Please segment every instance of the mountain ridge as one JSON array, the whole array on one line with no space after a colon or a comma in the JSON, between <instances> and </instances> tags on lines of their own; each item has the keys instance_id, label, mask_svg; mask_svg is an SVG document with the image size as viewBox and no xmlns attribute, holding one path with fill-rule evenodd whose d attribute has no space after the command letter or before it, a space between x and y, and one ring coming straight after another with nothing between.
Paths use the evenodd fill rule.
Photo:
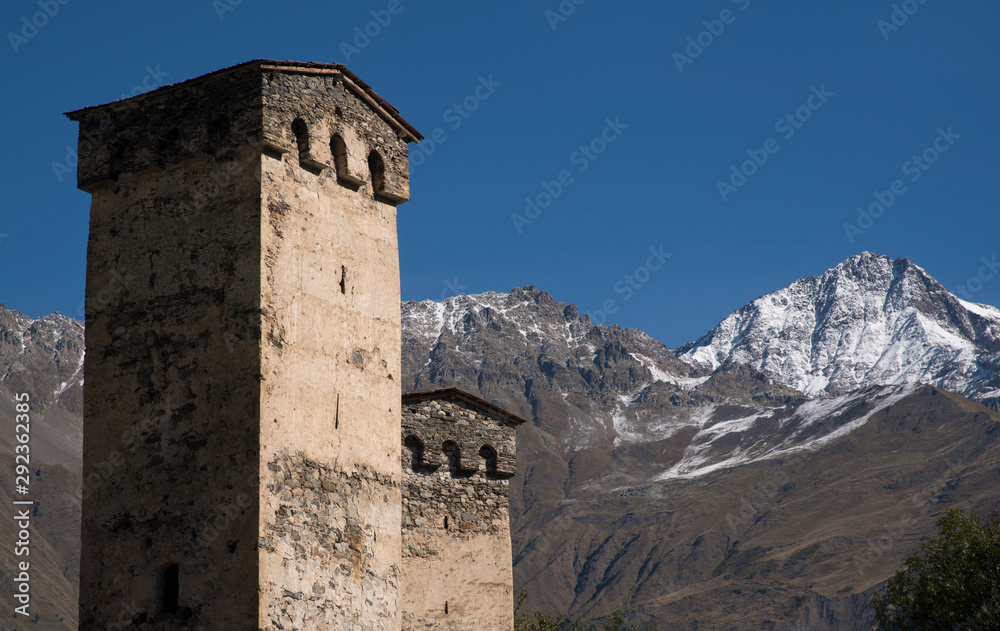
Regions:
<instances>
[{"instance_id":1,"label":"mountain ridge","mask_svg":"<svg viewBox=\"0 0 1000 631\"><path fill-rule=\"evenodd\" d=\"M642 330L600 325L535 286L431 301L401 303L404 392L458 386L529 419L518 430L518 475L510 487L515 584L532 592L526 606L597 617L624 603L659 628L853 629L871 625L870 594L896 569L908 548L933 532L935 518L950 507L983 511L997 504L1000 463L1000 414L940 387L946 383L991 405L999 309L958 300L913 262L863 252L820 276L800 280L742 306L700 339L672 350ZM36 444L41 457L39 536L44 539L46 565L39 575L41 628L73 628L80 544L70 536L79 523L83 324L59 314L33 319L0 307L0 390L38 393ZM815 356L850 377L810 390L813 348L825 344L829 351ZM870 342L857 380L849 351L860 345L838 342L843 331ZM884 355L902 360L891 370L871 371ZM775 321L772 301L784 297L786 318ZM768 363L780 352L803 360ZM823 302L808 319L810 300ZM0 401L0 417L12 413Z\"/></svg>"},{"instance_id":2,"label":"mountain ridge","mask_svg":"<svg viewBox=\"0 0 1000 631\"><path fill-rule=\"evenodd\" d=\"M614 604L626 603L659 628L855 629L871 627L870 594L892 574L914 542L933 533L936 516L951 507L983 511L996 505L1000 417L977 404L938 389L945 384L991 404L995 308L959 301L913 262L863 253L820 276L802 280L752 301L728 317L745 319L726 329L727 319L697 341L672 350L639 330L597 325L537 287L403 304L404 388L462 387L530 419L518 432L519 477L510 495L516 584L531 591L527 606L589 616L607 614ZM867 342L869 357L851 358L858 344L829 345L830 375L866 366L856 379L842 379L843 387L806 388L810 364L766 364L768 342L781 352L801 352L816 340L837 342L842 329ZM777 327L765 327L759 306L783 294L794 293L804 306L823 297L822 317L809 321L798 308ZM914 518L906 516L915 483L928 484L929 475L946 481ZM706 347L714 361L693 361L687 354ZM870 371L884 357L900 359L890 370ZM789 471L789 462L804 462L776 485L774 471ZM884 523L894 528L888 549L881 549ZM964 462L963 474L951 471L948 462ZM954 429L952 438L931 431L941 427ZM852 575L856 559L872 560ZM950 327L960 334L928 335ZM824 463L837 463L834 480Z\"/></svg>"}]
</instances>

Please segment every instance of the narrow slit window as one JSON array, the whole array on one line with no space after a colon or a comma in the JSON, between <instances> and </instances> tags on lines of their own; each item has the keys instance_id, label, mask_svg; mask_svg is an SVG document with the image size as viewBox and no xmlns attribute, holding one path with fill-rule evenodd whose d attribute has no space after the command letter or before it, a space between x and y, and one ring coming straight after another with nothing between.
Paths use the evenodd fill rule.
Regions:
<instances>
[{"instance_id":1,"label":"narrow slit window","mask_svg":"<svg viewBox=\"0 0 1000 631\"><path fill-rule=\"evenodd\" d=\"M179 609L179 568L178 564L172 564L164 569L158 578L157 585L157 597L158 605L157 609L160 613L171 614L176 613Z\"/></svg>"},{"instance_id":2,"label":"narrow slit window","mask_svg":"<svg viewBox=\"0 0 1000 631\"><path fill-rule=\"evenodd\" d=\"M304 162L309 156L310 147L308 130L304 121L300 118L296 118L292 124L292 130L296 140L297 147L300 164L304 164Z\"/></svg>"},{"instance_id":3,"label":"narrow slit window","mask_svg":"<svg viewBox=\"0 0 1000 631\"><path fill-rule=\"evenodd\" d=\"M338 134L334 134L331 139L331 152L334 158L335 167L338 177L348 174L347 151L346 145L342 137Z\"/></svg>"}]
</instances>

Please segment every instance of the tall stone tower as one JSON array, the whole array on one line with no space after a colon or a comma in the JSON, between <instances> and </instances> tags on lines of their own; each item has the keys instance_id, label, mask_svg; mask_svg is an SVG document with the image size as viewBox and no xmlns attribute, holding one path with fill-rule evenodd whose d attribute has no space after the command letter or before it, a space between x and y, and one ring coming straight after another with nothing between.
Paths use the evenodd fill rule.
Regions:
<instances>
[{"instance_id":1,"label":"tall stone tower","mask_svg":"<svg viewBox=\"0 0 1000 631\"><path fill-rule=\"evenodd\" d=\"M509 520L509 478L516 474L515 430L524 420L482 399L455 388L404 395L402 419L403 465L403 536L401 598L404 631L431 629L454 631L508 631L513 629L513 588L511 542Z\"/></svg>"},{"instance_id":2,"label":"tall stone tower","mask_svg":"<svg viewBox=\"0 0 1000 631\"><path fill-rule=\"evenodd\" d=\"M83 505L80 628L251 630L262 629L399 629L400 507L400 309L396 206L409 196L407 144L421 136L365 83L341 65L257 60L128 99L67 114L80 124L78 186L92 195L87 266L84 471L89 491Z\"/></svg>"}]
</instances>

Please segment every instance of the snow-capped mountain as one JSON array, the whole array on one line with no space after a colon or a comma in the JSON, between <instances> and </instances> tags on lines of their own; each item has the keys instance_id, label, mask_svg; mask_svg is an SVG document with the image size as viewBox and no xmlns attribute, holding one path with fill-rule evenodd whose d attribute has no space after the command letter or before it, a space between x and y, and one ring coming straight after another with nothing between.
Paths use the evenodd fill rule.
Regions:
<instances>
[{"instance_id":1,"label":"snow-capped mountain","mask_svg":"<svg viewBox=\"0 0 1000 631\"><path fill-rule=\"evenodd\" d=\"M839 394L876 384L929 383L996 407L1000 397L1000 308L961 301L909 259L895 259L866 252L851 258L818 277L803 278L778 291L760 297L730 315L701 339L676 349L679 357L694 366L713 370L728 361L750 366L776 382L810 395Z\"/></svg>"},{"instance_id":2,"label":"snow-capped mountain","mask_svg":"<svg viewBox=\"0 0 1000 631\"><path fill-rule=\"evenodd\" d=\"M933 532L935 517L951 506L984 510L995 505L1000 416L943 388L997 407L1000 309L960 301L914 263L863 253L818 277L800 280L733 313L702 339L673 351L641 331L597 324L535 287L403 304L403 388L417 390L451 386L468 389L529 419L518 431L519 477L510 485L515 582L531 591L530 606L585 615L608 612L611 602L626 602L645 612L656 628L669 621L681 628L870 629L870 595L897 567L913 543Z\"/></svg>"}]
</instances>

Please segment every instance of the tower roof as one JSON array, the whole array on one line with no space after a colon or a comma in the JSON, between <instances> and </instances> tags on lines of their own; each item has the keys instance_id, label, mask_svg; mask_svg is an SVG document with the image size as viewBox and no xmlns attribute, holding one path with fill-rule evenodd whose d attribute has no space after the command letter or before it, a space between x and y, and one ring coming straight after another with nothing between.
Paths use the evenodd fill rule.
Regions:
<instances>
[{"instance_id":1,"label":"tower roof","mask_svg":"<svg viewBox=\"0 0 1000 631\"><path fill-rule=\"evenodd\" d=\"M333 76L344 82L345 86L365 101L400 133L407 141L418 142L424 138L416 129L400 116L399 111L377 94L371 87L352 72L344 64L334 63L284 61L261 59L255 59L190 79L161 87L149 92L125 99L121 99L72 111L65 114L70 120L78 121L91 112L120 103L141 101L153 94L161 94L182 85L188 85L251 66L257 66L263 71L274 71L292 74L308 74Z\"/></svg>"},{"instance_id":2,"label":"tower roof","mask_svg":"<svg viewBox=\"0 0 1000 631\"><path fill-rule=\"evenodd\" d=\"M524 419L500 407L472 394L456 388L447 388L428 391L406 393L402 397L403 404L425 400L458 399L483 411L500 417L504 420L518 425L524 423Z\"/></svg>"}]
</instances>

